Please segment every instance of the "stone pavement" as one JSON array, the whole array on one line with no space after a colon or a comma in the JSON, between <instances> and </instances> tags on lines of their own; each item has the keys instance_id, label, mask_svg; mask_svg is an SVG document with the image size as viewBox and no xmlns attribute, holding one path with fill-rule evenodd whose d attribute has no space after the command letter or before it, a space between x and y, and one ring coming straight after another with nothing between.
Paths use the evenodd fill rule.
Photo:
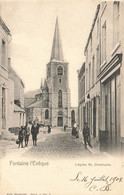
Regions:
<instances>
[{"instance_id":1,"label":"stone pavement","mask_svg":"<svg viewBox=\"0 0 124 195\"><path fill-rule=\"evenodd\" d=\"M79 158L94 157L101 158L101 157L103 154L96 150L92 148L93 149L88 148L88 150L85 150L84 145L80 138L75 138L75 137L71 135L71 129L67 129L67 130L68 131L64 132L63 128L53 128L50 135L47 133L47 129L45 126L44 128L40 128L40 130L38 135L38 139L37 148L36 146L32 146L32 140L31 135L29 141L29 146L24 148L18 148L18 145L14 142L16 141L1 140L0 143L1 152L1 156L11 155L15 156L19 157L18 156L38 158L48 158L52 159L61 158Z\"/></svg>"}]
</instances>

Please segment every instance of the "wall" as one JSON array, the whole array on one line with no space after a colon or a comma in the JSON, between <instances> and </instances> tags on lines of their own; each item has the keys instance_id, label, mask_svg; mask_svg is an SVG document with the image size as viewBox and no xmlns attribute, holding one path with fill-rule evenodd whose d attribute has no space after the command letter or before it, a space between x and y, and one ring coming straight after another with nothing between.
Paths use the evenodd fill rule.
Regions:
<instances>
[{"instance_id":1,"label":"wall","mask_svg":"<svg viewBox=\"0 0 124 195\"><path fill-rule=\"evenodd\" d=\"M8 44L10 40L10 32L9 30L3 21L1 17L0 18L0 136L3 133L7 133L8 125L8 55L9 51ZM6 106L5 113L5 120L6 122L5 127L6 128L2 129L2 99L1 101L2 93L2 87L5 88L5 102ZM4 40L5 44L5 58L4 62L5 62L3 66L2 61L2 40Z\"/></svg>"}]
</instances>

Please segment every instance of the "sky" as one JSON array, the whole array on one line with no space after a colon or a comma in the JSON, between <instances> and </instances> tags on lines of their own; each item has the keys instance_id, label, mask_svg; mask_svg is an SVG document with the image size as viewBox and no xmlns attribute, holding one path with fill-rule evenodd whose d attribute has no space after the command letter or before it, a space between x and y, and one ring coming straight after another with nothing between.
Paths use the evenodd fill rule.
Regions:
<instances>
[{"instance_id":1,"label":"sky","mask_svg":"<svg viewBox=\"0 0 124 195\"><path fill-rule=\"evenodd\" d=\"M24 0L13 0L5 1L5 0L0 3L0 10L2 18L11 32L12 38L10 45L9 53L9 57L11 57L11 65L24 82L25 86L24 92L41 88L40 87L41 79L44 79L46 76L46 65L50 60L53 39L56 17L58 16L59 27L62 44L63 52L65 61L69 63L69 85L71 93L71 106L78 106L78 79L77 70L79 70L85 60L84 51L91 27L98 3L98 1L90 1L86 0L74 1L48 1L34 0L30 1Z\"/></svg>"}]
</instances>

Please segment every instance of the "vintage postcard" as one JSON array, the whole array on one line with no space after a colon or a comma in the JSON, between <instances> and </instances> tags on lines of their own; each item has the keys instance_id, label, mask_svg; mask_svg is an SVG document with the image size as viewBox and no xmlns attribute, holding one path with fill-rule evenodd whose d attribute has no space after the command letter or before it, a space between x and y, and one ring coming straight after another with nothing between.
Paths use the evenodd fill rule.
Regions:
<instances>
[{"instance_id":1,"label":"vintage postcard","mask_svg":"<svg viewBox=\"0 0 124 195\"><path fill-rule=\"evenodd\" d=\"M106 195L124 195L124 110L123 106L124 88L124 61L123 57L124 47L124 1L100 1L72 0L68 1L46 0L1 0L0 3L0 195Z\"/></svg>"}]
</instances>

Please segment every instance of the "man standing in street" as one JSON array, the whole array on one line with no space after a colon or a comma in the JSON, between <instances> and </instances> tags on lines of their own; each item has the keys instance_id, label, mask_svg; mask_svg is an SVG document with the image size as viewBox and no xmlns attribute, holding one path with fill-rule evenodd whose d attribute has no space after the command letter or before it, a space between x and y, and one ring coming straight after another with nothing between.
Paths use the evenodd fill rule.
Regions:
<instances>
[{"instance_id":1,"label":"man standing in street","mask_svg":"<svg viewBox=\"0 0 124 195\"><path fill-rule=\"evenodd\" d=\"M84 123L83 134L84 139L85 149L87 149L87 142L88 144L92 149L92 147L90 143L90 131L87 123Z\"/></svg>"},{"instance_id":2,"label":"man standing in street","mask_svg":"<svg viewBox=\"0 0 124 195\"><path fill-rule=\"evenodd\" d=\"M38 126L37 121L34 121L34 124L32 126L31 131L33 143L33 146L37 146L37 136L39 132L39 124Z\"/></svg>"}]
</instances>

